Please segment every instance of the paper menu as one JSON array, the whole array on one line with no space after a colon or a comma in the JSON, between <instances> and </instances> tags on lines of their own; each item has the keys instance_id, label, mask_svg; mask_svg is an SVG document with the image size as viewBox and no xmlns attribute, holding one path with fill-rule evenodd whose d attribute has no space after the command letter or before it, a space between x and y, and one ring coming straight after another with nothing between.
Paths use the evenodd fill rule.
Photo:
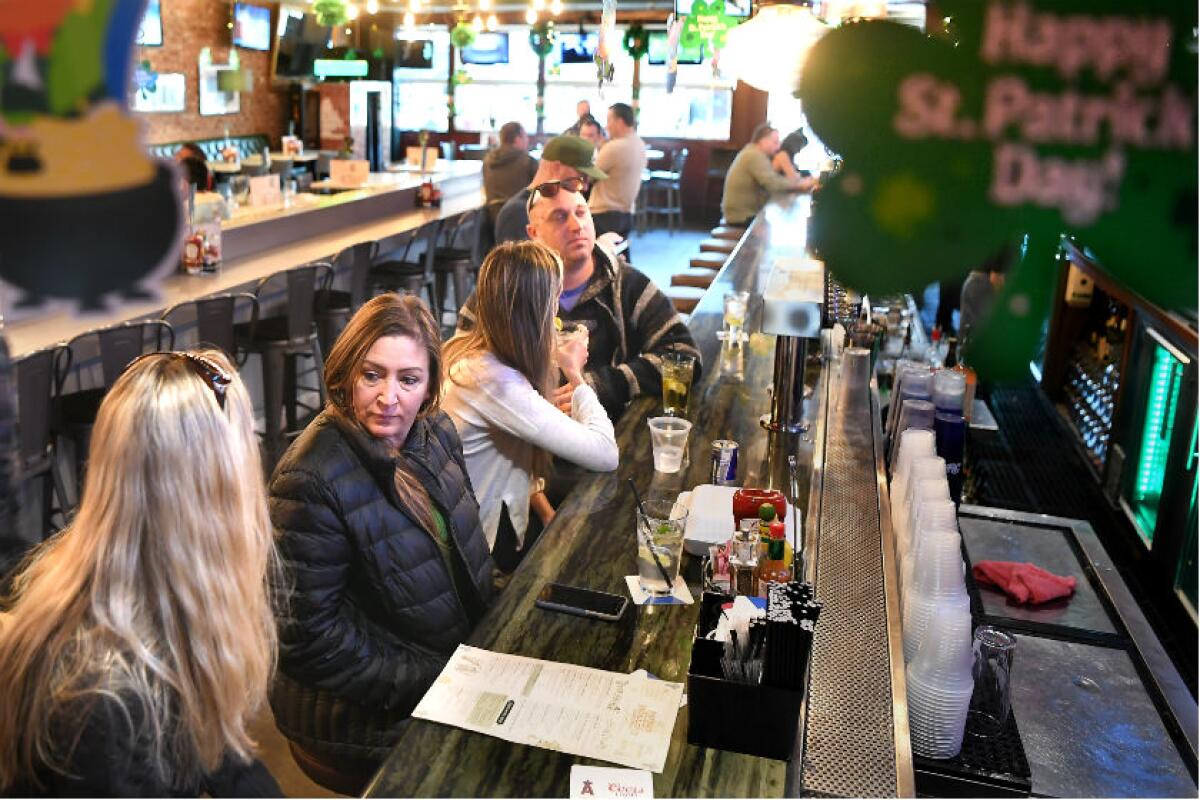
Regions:
<instances>
[{"instance_id":1,"label":"paper menu","mask_svg":"<svg viewBox=\"0 0 1200 800\"><path fill-rule=\"evenodd\" d=\"M657 772L663 771L683 690L683 684L494 652L460 645L437 679L414 710L412 716L486 734L509 741Z\"/></svg>"}]
</instances>

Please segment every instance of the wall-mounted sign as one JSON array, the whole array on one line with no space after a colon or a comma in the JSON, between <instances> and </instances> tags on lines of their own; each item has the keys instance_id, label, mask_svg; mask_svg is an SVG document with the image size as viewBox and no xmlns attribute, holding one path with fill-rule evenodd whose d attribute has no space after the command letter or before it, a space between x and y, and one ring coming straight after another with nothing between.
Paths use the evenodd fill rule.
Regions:
<instances>
[{"instance_id":1,"label":"wall-mounted sign","mask_svg":"<svg viewBox=\"0 0 1200 800\"><path fill-rule=\"evenodd\" d=\"M877 294L913 290L937 280L952 279L1022 242L1023 259L1013 269L986 325L967 351L977 368L998 378L1022 374L1039 339L1056 275L1054 255L1061 233L1076 235L1116 279L1163 308L1195 312L1197 292L1196 5L1160 0L1139 4L1135 11L1123 0L944 0L939 6L948 23L946 31L928 37L911 28L884 21L851 24L830 32L811 49L798 89L809 123L823 142L844 157L844 169L822 188L814 205L812 243L835 274L850 286Z\"/></svg>"},{"instance_id":2,"label":"wall-mounted sign","mask_svg":"<svg viewBox=\"0 0 1200 800\"><path fill-rule=\"evenodd\" d=\"M240 93L235 91L222 91L220 87L220 72L232 69L228 66L214 65L202 65L199 69L199 114L207 116L239 113L240 109Z\"/></svg>"},{"instance_id":3,"label":"wall-mounted sign","mask_svg":"<svg viewBox=\"0 0 1200 800\"><path fill-rule=\"evenodd\" d=\"M130 106L133 111L145 113L164 112L179 112L185 110L186 76L182 73L157 73L153 86L144 86L133 90L130 99Z\"/></svg>"}]
</instances>

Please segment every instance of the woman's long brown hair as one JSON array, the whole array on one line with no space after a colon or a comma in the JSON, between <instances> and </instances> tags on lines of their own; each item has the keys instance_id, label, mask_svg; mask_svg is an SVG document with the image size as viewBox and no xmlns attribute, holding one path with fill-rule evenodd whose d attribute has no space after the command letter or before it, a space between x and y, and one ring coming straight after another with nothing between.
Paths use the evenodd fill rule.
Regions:
<instances>
[{"instance_id":1,"label":"woman's long brown hair","mask_svg":"<svg viewBox=\"0 0 1200 800\"><path fill-rule=\"evenodd\" d=\"M388 336L405 336L419 343L428 354L428 394L419 411L418 419L436 412L440 406L440 392L442 377L441 335L437 324L425 303L416 296L389 293L372 298L356 312L331 349L325 367L325 380L329 409L358 425L353 406L354 383L358 380L366 355L378 339ZM416 516L418 522L432 534L437 534L428 492L414 476L398 465L395 475L395 486L400 499Z\"/></svg>"}]
</instances>

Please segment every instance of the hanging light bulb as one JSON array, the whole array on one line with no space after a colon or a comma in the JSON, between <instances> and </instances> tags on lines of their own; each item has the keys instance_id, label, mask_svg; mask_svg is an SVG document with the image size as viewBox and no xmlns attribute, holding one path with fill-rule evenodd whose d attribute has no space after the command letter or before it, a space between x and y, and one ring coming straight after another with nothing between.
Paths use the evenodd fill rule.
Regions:
<instances>
[{"instance_id":1,"label":"hanging light bulb","mask_svg":"<svg viewBox=\"0 0 1200 800\"><path fill-rule=\"evenodd\" d=\"M484 27L483 18L478 14L476 14L473 19L471 24L476 32L482 31Z\"/></svg>"},{"instance_id":2,"label":"hanging light bulb","mask_svg":"<svg viewBox=\"0 0 1200 800\"><path fill-rule=\"evenodd\" d=\"M367 0L366 5L366 9L367 13L373 15L379 12L379 4L378 0Z\"/></svg>"},{"instance_id":3,"label":"hanging light bulb","mask_svg":"<svg viewBox=\"0 0 1200 800\"><path fill-rule=\"evenodd\" d=\"M347 20L352 21L356 20L358 17L360 12L358 6L355 4L351 3L346 5L345 10Z\"/></svg>"},{"instance_id":4,"label":"hanging light bulb","mask_svg":"<svg viewBox=\"0 0 1200 800\"><path fill-rule=\"evenodd\" d=\"M531 7L525 11L525 20L527 24L532 26L537 23L538 19L537 12Z\"/></svg>"},{"instance_id":5,"label":"hanging light bulb","mask_svg":"<svg viewBox=\"0 0 1200 800\"><path fill-rule=\"evenodd\" d=\"M478 4L480 11L486 11L491 8L491 4L490 0L479 0L479 4Z\"/></svg>"},{"instance_id":6,"label":"hanging light bulb","mask_svg":"<svg viewBox=\"0 0 1200 800\"><path fill-rule=\"evenodd\" d=\"M562 13L563 9L563 5L561 0L551 0L550 6L550 10L553 15L557 16Z\"/></svg>"},{"instance_id":7,"label":"hanging light bulb","mask_svg":"<svg viewBox=\"0 0 1200 800\"><path fill-rule=\"evenodd\" d=\"M414 11L410 10L404 13L403 23L406 29L413 29L415 26L415 16Z\"/></svg>"},{"instance_id":8,"label":"hanging light bulb","mask_svg":"<svg viewBox=\"0 0 1200 800\"><path fill-rule=\"evenodd\" d=\"M533 9L538 12L540 12L544 10L546 6L546 0L532 0L531 4Z\"/></svg>"},{"instance_id":9,"label":"hanging light bulb","mask_svg":"<svg viewBox=\"0 0 1200 800\"><path fill-rule=\"evenodd\" d=\"M762 7L757 14L748 21L729 31L725 47L720 54L720 69L723 74L740 80L763 91L792 92L798 87L800 71L811 47L829 28L814 16L809 9L797 6L776 4ZM762 53L776 54L772 59L763 59Z\"/></svg>"},{"instance_id":10,"label":"hanging light bulb","mask_svg":"<svg viewBox=\"0 0 1200 800\"><path fill-rule=\"evenodd\" d=\"M491 13L488 17L486 22L486 26L489 31L495 31L498 27L498 21L497 17L495 13Z\"/></svg>"}]
</instances>

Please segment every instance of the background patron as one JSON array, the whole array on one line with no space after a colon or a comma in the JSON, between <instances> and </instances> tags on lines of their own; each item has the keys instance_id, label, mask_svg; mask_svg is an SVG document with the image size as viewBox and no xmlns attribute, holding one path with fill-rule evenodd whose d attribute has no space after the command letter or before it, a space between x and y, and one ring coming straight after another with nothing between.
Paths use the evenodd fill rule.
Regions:
<instances>
[{"instance_id":1,"label":"background patron","mask_svg":"<svg viewBox=\"0 0 1200 800\"><path fill-rule=\"evenodd\" d=\"M580 179L586 183L586 179L603 180L608 176L595 164L595 150L591 143L577 136L560 135L546 142L538 169L529 186L512 196L503 206L496 219L495 228L495 242L518 241L529 238L527 231L529 220L527 207L532 187L571 178Z\"/></svg>"},{"instance_id":2,"label":"background patron","mask_svg":"<svg viewBox=\"0 0 1200 800\"><path fill-rule=\"evenodd\" d=\"M608 179L594 187L589 200L597 235L614 232L627 239L632 229L636 202L647 160L644 143L636 133L636 121L632 108L623 102L610 106L608 117L609 139L601 149L597 157L597 166L608 175Z\"/></svg>"},{"instance_id":3,"label":"background patron","mask_svg":"<svg viewBox=\"0 0 1200 800\"><path fill-rule=\"evenodd\" d=\"M727 172L721 206L723 217L727 224L738 226L746 226L763 207L772 193L791 191L801 191L812 187L813 181L807 178L782 176L773 169L772 160L779 151L781 145L779 132L767 123L763 123L754 130L750 141L738 154Z\"/></svg>"},{"instance_id":4,"label":"background patron","mask_svg":"<svg viewBox=\"0 0 1200 800\"><path fill-rule=\"evenodd\" d=\"M508 199L529 185L537 172L539 162L528 154L529 139L526 132L519 122L508 122L499 129L499 146L486 154L482 166L482 173L489 224L494 225L501 208Z\"/></svg>"}]
</instances>

